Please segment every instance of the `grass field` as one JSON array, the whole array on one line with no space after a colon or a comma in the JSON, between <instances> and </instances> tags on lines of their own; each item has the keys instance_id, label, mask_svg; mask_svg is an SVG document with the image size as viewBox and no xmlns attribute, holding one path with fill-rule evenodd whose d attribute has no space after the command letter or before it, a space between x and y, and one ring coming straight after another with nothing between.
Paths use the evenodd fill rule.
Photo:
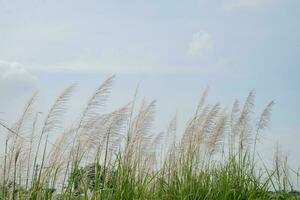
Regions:
<instances>
[{"instance_id":1,"label":"grass field","mask_svg":"<svg viewBox=\"0 0 300 200\"><path fill-rule=\"evenodd\" d=\"M2 149L0 199L7 199L157 199L217 199L300 199L299 193L294 190L296 186L290 181L292 176L298 179L299 174L288 167L287 159L277 147L274 152L274 167L265 166L256 149L256 145L268 124L274 101L270 102L260 114L256 115L253 112L255 94L252 90L242 105L239 101L234 102L232 108L224 109L220 104L208 105L205 101L207 90L203 93L194 114L187 123L183 133L178 132L176 116L171 120L167 130L157 134L152 132L153 122L155 111L155 101L138 103L135 95L129 103L114 111L105 114L100 111L105 105L115 77L111 77L102 83L90 98L78 119L72 126L60 131L64 124L64 116L75 85L68 87L57 97L45 118L40 120L39 113L34 110L37 94L33 95L26 105L19 119L11 127L1 121L1 136L5 143ZM55 141L51 141L54 133L59 136Z\"/></svg>"}]
</instances>

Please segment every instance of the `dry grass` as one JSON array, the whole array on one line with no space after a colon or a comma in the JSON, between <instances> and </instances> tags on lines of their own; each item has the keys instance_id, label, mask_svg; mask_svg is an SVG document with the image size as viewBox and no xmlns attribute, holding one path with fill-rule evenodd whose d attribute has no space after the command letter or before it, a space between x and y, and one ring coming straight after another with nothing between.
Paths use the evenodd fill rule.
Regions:
<instances>
[{"instance_id":1,"label":"dry grass","mask_svg":"<svg viewBox=\"0 0 300 200\"><path fill-rule=\"evenodd\" d=\"M3 160L2 170L1 199L72 199L76 198L93 199L103 198L110 199L248 199L276 199L279 195L289 198L289 193L293 188L289 178L293 172L288 167L287 158L283 159L277 148L274 159L274 169L266 169L261 175L256 168L256 145L263 130L268 126L273 105L273 100L268 104L256 122L253 116L255 92L251 91L242 107L237 99L231 109L223 109L219 103L212 106L206 104L207 89L202 95L195 112L187 124L181 138L177 129L177 116L172 119L167 130L156 134L152 132L153 122L156 106L155 101L148 102L143 100L140 106L136 108L137 99L135 94L131 102L118 109L109 113L102 113L102 109L107 101L115 77L113 76L103 82L92 95L77 122L71 127L64 127L64 114L76 85L69 86L58 97L50 109L44 120L39 118L39 113L34 110L34 104L37 98L37 94L33 95L27 103L21 116L12 127L1 122L0 124L7 132ZM54 133L59 133L56 141L50 142L50 136ZM278 195L270 194L269 190L277 191ZM88 171L84 170L86 166L91 166Z\"/></svg>"}]
</instances>

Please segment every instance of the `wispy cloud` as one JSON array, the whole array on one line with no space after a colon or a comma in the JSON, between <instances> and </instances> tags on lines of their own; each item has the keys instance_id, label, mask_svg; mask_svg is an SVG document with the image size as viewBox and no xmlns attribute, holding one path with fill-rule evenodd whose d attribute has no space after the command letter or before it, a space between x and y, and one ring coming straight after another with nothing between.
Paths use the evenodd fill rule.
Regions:
<instances>
[{"instance_id":1,"label":"wispy cloud","mask_svg":"<svg viewBox=\"0 0 300 200\"><path fill-rule=\"evenodd\" d=\"M201 31L202 32L197 32L193 34L192 39L192 40L189 45L188 53L192 55L198 55L204 52L205 51L213 48L213 39L211 34L207 32Z\"/></svg>"},{"instance_id":2,"label":"wispy cloud","mask_svg":"<svg viewBox=\"0 0 300 200\"><path fill-rule=\"evenodd\" d=\"M19 94L27 91L36 88L37 78L37 77L32 74L21 65L20 63L16 62L11 62L0 60L0 86L1 96L11 96L14 94Z\"/></svg>"},{"instance_id":3,"label":"wispy cloud","mask_svg":"<svg viewBox=\"0 0 300 200\"><path fill-rule=\"evenodd\" d=\"M237 9L245 7L256 7L256 6L264 4L267 0L223 0L225 9Z\"/></svg>"},{"instance_id":4,"label":"wispy cloud","mask_svg":"<svg viewBox=\"0 0 300 200\"><path fill-rule=\"evenodd\" d=\"M3 81L28 81L33 82L37 80L37 78L24 68L23 68L21 64L17 62L12 62L0 60L0 80Z\"/></svg>"}]
</instances>

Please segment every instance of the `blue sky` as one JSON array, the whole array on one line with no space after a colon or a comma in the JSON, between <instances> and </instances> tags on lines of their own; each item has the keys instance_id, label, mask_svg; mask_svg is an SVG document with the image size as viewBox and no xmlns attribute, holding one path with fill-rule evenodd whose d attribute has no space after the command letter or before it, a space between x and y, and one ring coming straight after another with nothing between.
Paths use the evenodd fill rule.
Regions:
<instances>
[{"instance_id":1,"label":"blue sky","mask_svg":"<svg viewBox=\"0 0 300 200\"><path fill-rule=\"evenodd\" d=\"M210 102L221 102L224 106L231 105L235 98L243 99L252 88L257 90L257 106L259 110L273 98L276 102L273 114L272 126L265 139L266 148L272 148L278 139L285 150L290 154L293 165L300 166L298 155L300 150L296 141L300 139L299 99L300 49L300 0L233 0L139 1L135 0L121 1L113 0L109 1L93 0L80 1L72 0L38 0L18 1L0 0L0 113L0 118L10 122L19 113L27 99L33 91L40 90L41 110L45 110L58 93L65 87L74 82L79 82L79 87L75 98L74 105L82 103L99 83L107 76L116 73L117 78L110 104L112 108L127 102L133 95L136 85L141 82L140 96L158 100L157 126L162 129L177 111L180 120L185 121L194 108L201 93L205 87L210 86Z\"/></svg>"}]
</instances>

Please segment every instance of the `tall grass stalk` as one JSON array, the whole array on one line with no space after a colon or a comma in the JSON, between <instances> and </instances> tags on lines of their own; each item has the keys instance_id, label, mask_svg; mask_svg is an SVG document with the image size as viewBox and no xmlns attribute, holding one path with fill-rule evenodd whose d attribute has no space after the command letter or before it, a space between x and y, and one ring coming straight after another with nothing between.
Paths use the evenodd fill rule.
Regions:
<instances>
[{"instance_id":1,"label":"tall grass stalk","mask_svg":"<svg viewBox=\"0 0 300 200\"><path fill-rule=\"evenodd\" d=\"M4 151L2 189L0 193L0 199L157 199L290 199L299 199L290 178L294 173L299 178L299 172L290 169L287 157L283 158L278 147L275 152L274 159L274 165L271 169L263 163L257 151L258 142L263 131L269 124L273 101L268 104L256 122L254 110L255 91L251 91L242 106L237 99L231 109L225 109L218 103L211 106L206 104L207 90L202 94L195 111L188 122L181 135L178 130L177 114L171 121L166 130L156 133L153 125L156 108L156 101L149 101L143 100L138 108L138 86L131 103L108 113L104 113L103 109L109 95L114 80L113 76L103 82L96 90L88 101L81 114L73 126L63 128L63 117L75 86L73 85L65 89L57 98L41 124L37 114L32 118L33 108L34 96L26 106L19 120L11 127L1 122L0 124L8 133L5 142ZM57 133L58 138L53 142L52 133ZM259 170L259 166L263 166L263 170Z\"/></svg>"}]
</instances>

